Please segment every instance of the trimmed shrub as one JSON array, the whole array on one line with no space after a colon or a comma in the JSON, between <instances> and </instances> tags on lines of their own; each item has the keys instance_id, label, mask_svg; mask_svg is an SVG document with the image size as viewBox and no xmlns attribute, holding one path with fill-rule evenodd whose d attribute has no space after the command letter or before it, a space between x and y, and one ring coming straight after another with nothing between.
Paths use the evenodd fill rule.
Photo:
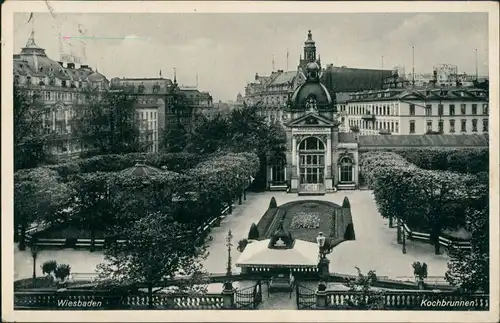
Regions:
<instances>
[{"instance_id":1,"label":"trimmed shrub","mask_svg":"<svg viewBox=\"0 0 500 323\"><path fill-rule=\"evenodd\" d=\"M342 205L343 208L350 208L350 203L348 198L347 196L345 197L344 198Z\"/></svg>"},{"instance_id":2,"label":"trimmed shrub","mask_svg":"<svg viewBox=\"0 0 500 323\"><path fill-rule=\"evenodd\" d=\"M259 239L259 231L256 224L254 223L252 223L252 224L249 231L248 235L248 239L255 240Z\"/></svg>"},{"instance_id":3,"label":"trimmed shrub","mask_svg":"<svg viewBox=\"0 0 500 323\"><path fill-rule=\"evenodd\" d=\"M41 267L42 271L43 274L48 275L55 273L55 272L57 268L57 262L54 260L50 260L45 262L44 262Z\"/></svg>"},{"instance_id":4,"label":"trimmed shrub","mask_svg":"<svg viewBox=\"0 0 500 323\"><path fill-rule=\"evenodd\" d=\"M272 209L277 208L277 203L275 198L273 197L272 197L269 204L269 209Z\"/></svg>"},{"instance_id":5,"label":"trimmed shrub","mask_svg":"<svg viewBox=\"0 0 500 323\"><path fill-rule=\"evenodd\" d=\"M63 282L66 278L68 278L71 272L71 268L69 265L65 264L61 264L57 266L54 273L56 278L60 280L59 281Z\"/></svg>"},{"instance_id":6,"label":"trimmed shrub","mask_svg":"<svg viewBox=\"0 0 500 323\"><path fill-rule=\"evenodd\" d=\"M355 240L355 234L354 230L353 223L349 223L346 228L344 235L344 240L348 240L347 241L351 240Z\"/></svg>"}]
</instances>

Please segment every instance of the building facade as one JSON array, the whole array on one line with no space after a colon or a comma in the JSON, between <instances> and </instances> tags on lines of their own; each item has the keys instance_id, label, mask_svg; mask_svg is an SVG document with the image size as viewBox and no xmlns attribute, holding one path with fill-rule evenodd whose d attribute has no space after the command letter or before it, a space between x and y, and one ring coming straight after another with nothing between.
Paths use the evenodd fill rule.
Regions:
<instances>
[{"instance_id":1,"label":"building facade","mask_svg":"<svg viewBox=\"0 0 500 323\"><path fill-rule=\"evenodd\" d=\"M205 110L213 108L212 97L208 92L201 92L195 88L191 87L179 87L175 75L173 80L162 78L114 78L110 81L112 86L119 86L132 87L137 96L135 107L141 135L140 140L147 145L148 152L157 152L162 148L160 137L166 131L175 123L180 123L188 127L192 125L196 115L205 113Z\"/></svg>"},{"instance_id":2,"label":"building facade","mask_svg":"<svg viewBox=\"0 0 500 323\"><path fill-rule=\"evenodd\" d=\"M350 129L359 129L359 134L364 135L389 134L398 135L436 133L449 134L461 133L468 134L488 133L489 125L488 117L489 113L488 94L487 90L457 87L451 88L434 87L424 88L390 89L360 92L353 94L347 104L347 123Z\"/></svg>"},{"instance_id":3,"label":"building facade","mask_svg":"<svg viewBox=\"0 0 500 323\"><path fill-rule=\"evenodd\" d=\"M273 71L270 75L262 76L256 73L254 81L246 86L244 99L246 104L259 107L261 116L266 117L269 122L276 121L283 123L288 122L285 110L288 104L289 99L296 89L306 82L306 72L305 68L311 60L317 64L321 71L320 81L326 88L330 94L335 106L337 102L337 96L341 97L354 92L375 88L381 88L384 78L391 75L391 71L384 70L349 68L344 66L338 67L329 64L323 69L320 56L317 52L316 44L312 37L311 31L309 31L303 49L303 54L300 58L296 70L290 71L285 71L281 70ZM345 104L345 100L341 99L340 103Z\"/></svg>"},{"instance_id":4,"label":"building facade","mask_svg":"<svg viewBox=\"0 0 500 323\"><path fill-rule=\"evenodd\" d=\"M358 162L357 143L344 143L339 140L339 122L333 99L324 85L320 82L321 68L317 63L311 60L305 67L306 81L294 91L285 110L287 123L285 122L287 147L286 156L276 159L268 168L269 189L276 189L288 188L290 192L295 192L301 194L324 194L345 187L355 187L358 175L354 165Z\"/></svg>"},{"instance_id":5,"label":"building facade","mask_svg":"<svg viewBox=\"0 0 500 323\"><path fill-rule=\"evenodd\" d=\"M51 154L60 159L76 157L83 151L89 148L75 133L72 127L72 120L75 115L75 108L79 105L86 103L81 89L92 88L103 90L109 88L109 81L104 76L87 65L77 66L73 63L65 63L52 60L46 55L45 50L35 43L35 34L33 30L27 42L19 54L15 54L13 58L13 75L14 85L27 94L32 99L35 95L46 112L42 119L41 133L45 135L51 135L51 140L48 148Z\"/></svg>"}]
</instances>

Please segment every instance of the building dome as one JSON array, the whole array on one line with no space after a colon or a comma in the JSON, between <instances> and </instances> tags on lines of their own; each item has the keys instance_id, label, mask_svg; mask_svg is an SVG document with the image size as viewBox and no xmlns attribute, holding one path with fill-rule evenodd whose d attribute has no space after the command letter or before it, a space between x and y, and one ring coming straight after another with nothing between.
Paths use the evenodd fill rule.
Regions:
<instances>
[{"instance_id":1,"label":"building dome","mask_svg":"<svg viewBox=\"0 0 500 323\"><path fill-rule=\"evenodd\" d=\"M103 82L107 80L105 76L101 74L97 71L88 76L88 81L91 82Z\"/></svg>"},{"instance_id":2,"label":"building dome","mask_svg":"<svg viewBox=\"0 0 500 323\"><path fill-rule=\"evenodd\" d=\"M305 69L306 69L307 72L319 71L320 69L319 65L315 62L311 62L307 64Z\"/></svg>"}]
</instances>

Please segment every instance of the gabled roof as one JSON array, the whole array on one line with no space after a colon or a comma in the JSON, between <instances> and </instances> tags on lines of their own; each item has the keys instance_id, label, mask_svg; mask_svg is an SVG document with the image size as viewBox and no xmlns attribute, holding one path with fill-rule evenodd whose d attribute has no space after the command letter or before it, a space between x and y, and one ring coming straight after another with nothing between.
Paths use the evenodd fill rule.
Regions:
<instances>
[{"instance_id":1,"label":"gabled roof","mask_svg":"<svg viewBox=\"0 0 500 323\"><path fill-rule=\"evenodd\" d=\"M333 127L338 126L338 123L332 120L330 120L314 112L310 112L294 120L292 120L285 125L288 127L319 127L317 126L324 127Z\"/></svg>"}]
</instances>

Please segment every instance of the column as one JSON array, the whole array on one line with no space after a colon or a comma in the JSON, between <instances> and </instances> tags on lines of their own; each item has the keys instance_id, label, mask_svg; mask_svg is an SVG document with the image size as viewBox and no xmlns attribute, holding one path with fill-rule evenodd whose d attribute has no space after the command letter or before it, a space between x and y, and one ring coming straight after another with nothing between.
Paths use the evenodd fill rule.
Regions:
<instances>
[{"instance_id":1,"label":"column","mask_svg":"<svg viewBox=\"0 0 500 323\"><path fill-rule=\"evenodd\" d=\"M292 137L292 166L295 165L296 165L296 158L297 150L296 152L297 148L296 139L295 137Z\"/></svg>"},{"instance_id":2,"label":"column","mask_svg":"<svg viewBox=\"0 0 500 323\"><path fill-rule=\"evenodd\" d=\"M326 162L325 174L327 177L332 178L331 173L328 173L328 168L331 168L331 163L332 165L331 158L332 151L331 146L331 137L327 138L327 149L325 158Z\"/></svg>"}]
</instances>

